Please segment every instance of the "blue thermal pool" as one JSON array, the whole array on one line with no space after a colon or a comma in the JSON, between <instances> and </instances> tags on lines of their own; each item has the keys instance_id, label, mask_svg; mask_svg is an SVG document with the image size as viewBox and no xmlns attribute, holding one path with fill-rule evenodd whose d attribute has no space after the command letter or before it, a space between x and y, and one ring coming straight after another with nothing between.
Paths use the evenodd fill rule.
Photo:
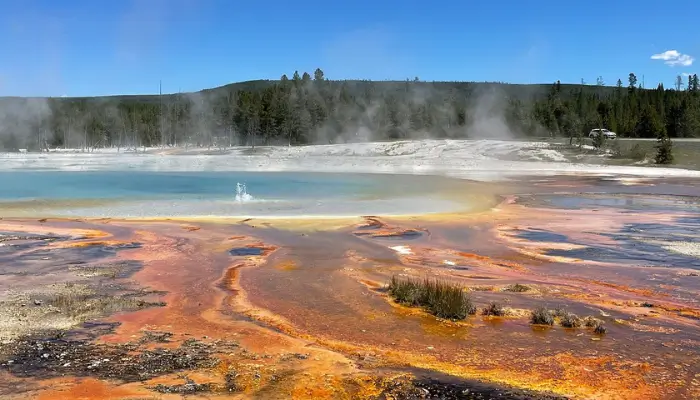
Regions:
<instances>
[{"instance_id":1,"label":"blue thermal pool","mask_svg":"<svg viewBox=\"0 0 700 400\"><path fill-rule=\"evenodd\" d=\"M118 172L13 171L0 173L0 217L102 217L125 218L174 217L263 217L401 215L434 213L456 211L468 211L474 204L463 181L434 177L400 175L261 172ZM453 196L464 185L464 196Z\"/></svg>"}]
</instances>

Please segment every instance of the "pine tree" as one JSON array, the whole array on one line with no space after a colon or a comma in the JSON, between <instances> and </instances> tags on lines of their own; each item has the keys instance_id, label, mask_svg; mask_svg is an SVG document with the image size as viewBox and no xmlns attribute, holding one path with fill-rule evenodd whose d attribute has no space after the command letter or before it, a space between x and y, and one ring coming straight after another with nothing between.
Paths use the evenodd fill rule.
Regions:
<instances>
[{"instance_id":1,"label":"pine tree","mask_svg":"<svg viewBox=\"0 0 700 400\"><path fill-rule=\"evenodd\" d=\"M694 86L693 84L694 82L693 77L694 76L689 74L688 77L688 82L686 88L686 90L691 91L693 91Z\"/></svg>"},{"instance_id":2,"label":"pine tree","mask_svg":"<svg viewBox=\"0 0 700 400\"><path fill-rule=\"evenodd\" d=\"M656 147L657 151L655 158L656 164L669 164L673 163L673 157L672 142L665 130L660 131L657 137L657 143Z\"/></svg>"},{"instance_id":3,"label":"pine tree","mask_svg":"<svg viewBox=\"0 0 700 400\"><path fill-rule=\"evenodd\" d=\"M677 137L694 137L700 134L700 105L696 102L694 103L688 99L686 99L683 104L683 109L684 111L681 116L680 127L680 131Z\"/></svg>"},{"instance_id":4,"label":"pine tree","mask_svg":"<svg viewBox=\"0 0 700 400\"><path fill-rule=\"evenodd\" d=\"M636 88L637 80L637 78L635 74L634 73L630 73L628 78L629 84L628 89L630 92L634 92Z\"/></svg>"},{"instance_id":5,"label":"pine tree","mask_svg":"<svg viewBox=\"0 0 700 400\"><path fill-rule=\"evenodd\" d=\"M636 127L636 132L638 137L657 137L662 131L666 134L665 126L659 117L655 107L648 103L642 112Z\"/></svg>"}]
</instances>

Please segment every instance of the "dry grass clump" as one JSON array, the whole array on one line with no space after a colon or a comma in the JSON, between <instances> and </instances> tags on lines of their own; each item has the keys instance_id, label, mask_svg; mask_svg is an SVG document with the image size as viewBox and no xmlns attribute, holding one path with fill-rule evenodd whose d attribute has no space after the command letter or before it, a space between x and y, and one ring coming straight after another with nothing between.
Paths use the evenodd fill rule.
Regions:
<instances>
[{"instance_id":1,"label":"dry grass clump","mask_svg":"<svg viewBox=\"0 0 700 400\"><path fill-rule=\"evenodd\" d=\"M475 286L471 286L468 288L470 291L483 292L492 292L497 291L496 287L492 285L473 285Z\"/></svg>"},{"instance_id":2,"label":"dry grass clump","mask_svg":"<svg viewBox=\"0 0 700 400\"><path fill-rule=\"evenodd\" d=\"M469 295L461 286L444 281L428 279L428 278L422 280L407 278L400 278L393 276L388 287L389 294L399 303L409 306L417 306L425 308L426 310L437 317L457 320L466 318L468 315L476 313L476 309Z\"/></svg>"},{"instance_id":3,"label":"dry grass clump","mask_svg":"<svg viewBox=\"0 0 700 400\"><path fill-rule=\"evenodd\" d=\"M552 313L545 307L541 306L532 311L531 316L531 323L535 325L548 325L550 326L554 324L554 317Z\"/></svg>"},{"instance_id":4,"label":"dry grass clump","mask_svg":"<svg viewBox=\"0 0 700 400\"><path fill-rule=\"evenodd\" d=\"M567 314L567 312L565 308L561 307L554 308L556 309L551 310L551 312L554 317L561 318Z\"/></svg>"},{"instance_id":5,"label":"dry grass clump","mask_svg":"<svg viewBox=\"0 0 700 400\"><path fill-rule=\"evenodd\" d=\"M531 324L536 325L547 325L552 326L556 322L564 328L579 328L583 326L590 328L594 328L594 333L599 334L603 334L607 331L602 320L596 318L591 316L587 316L583 318L578 317L576 314L566 311L565 309L560 307L552 310L547 309L546 307L540 306L531 312Z\"/></svg>"},{"instance_id":6,"label":"dry grass clump","mask_svg":"<svg viewBox=\"0 0 700 400\"><path fill-rule=\"evenodd\" d=\"M582 320L575 314L567 312L566 312L561 316L560 320L560 324L562 327L571 328L577 328L581 326L582 324Z\"/></svg>"},{"instance_id":7,"label":"dry grass clump","mask_svg":"<svg viewBox=\"0 0 700 400\"><path fill-rule=\"evenodd\" d=\"M528 286L517 283L510 285L504 289L507 291L519 293L527 292L531 290L532 289Z\"/></svg>"},{"instance_id":8,"label":"dry grass clump","mask_svg":"<svg viewBox=\"0 0 700 400\"><path fill-rule=\"evenodd\" d=\"M583 319L583 322L585 326L590 328L594 328L604 323L603 322L603 321L597 318L590 316L588 316Z\"/></svg>"},{"instance_id":9,"label":"dry grass clump","mask_svg":"<svg viewBox=\"0 0 700 400\"><path fill-rule=\"evenodd\" d=\"M606 327L604 325L604 321L601 320L597 318L590 316L586 316L583 320L584 325L589 328L594 328L593 332L596 334L600 334L601 335L606 333L607 331Z\"/></svg>"}]
</instances>

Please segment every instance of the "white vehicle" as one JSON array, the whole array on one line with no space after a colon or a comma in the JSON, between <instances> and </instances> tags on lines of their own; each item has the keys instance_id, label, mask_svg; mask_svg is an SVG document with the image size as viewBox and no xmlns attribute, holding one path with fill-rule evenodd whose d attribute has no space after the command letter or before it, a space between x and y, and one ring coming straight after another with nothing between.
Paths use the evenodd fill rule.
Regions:
<instances>
[{"instance_id":1,"label":"white vehicle","mask_svg":"<svg viewBox=\"0 0 700 400\"><path fill-rule=\"evenodd\" d=\"M592 138L596 137L600 134L602 133L607 139L615 139L616 137L617 136L615 132L610 131L606 129L592 129L589 134L589 137Z\"/></svg>"}]
</instances>

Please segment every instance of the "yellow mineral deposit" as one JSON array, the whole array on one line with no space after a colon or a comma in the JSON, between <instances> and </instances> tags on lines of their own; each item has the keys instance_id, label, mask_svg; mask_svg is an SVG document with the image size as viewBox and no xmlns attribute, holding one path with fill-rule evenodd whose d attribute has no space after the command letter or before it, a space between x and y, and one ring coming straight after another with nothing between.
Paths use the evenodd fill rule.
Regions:
<instances>
[{"instance_id":1,"label":"yellow mineral deposit","mask_svg":"<svg viewBox=\"0 0 700 400\"><path fill-rule=\"evenodd\" d=\"M315 398L377 398L387 381L398 377L406 367L580 398L637 399L697 397L698 349L698 283L684 285L676 275L669 280L682 287L684 296L670 296L653 285L639 269L574 257L547 256L552 249L582 249L598 238L596 244L610 244L609 240L586 232L612 232L631 219L624 213L605 211L574 211L531 209L506 200L495 211L469 216L384 221L381 217L346 220L343 227L323 227L313 221L295 221L297 229L282 223L253 227L258 222L204 221L183 225L177 221L111 221L97 229L88 222L5 220L0 225L2 231L63 234L74 238L51 245L58 249L138 243L138 247L116 252L116 260L141 262L143 267L127 279L155 293L164 306L105 316L105 321L119 323L112 332L97 337L94 342L112 345L132 343L146 332L168 332L172 336L158 347L173 349L193 339L212 347L214 364L136 382L80 376L11 378L30 385L29 395L42 399L72 399L155 398L152 387L182 384L182 375L211 389L206 397ZM385 288L394 275L418 278L437 277L462 285L479 312L491 302L500 302L509 312L503 317L468 316L464 321L436 318L427 309L396 304ZM589 327L567 329L557 326L532 329L529 311L541 305L607 321L607 335L596 335ZM516 235L531 226L574 238L571 243L531 242ZM458 245L443 232L476 232ZM236 349L216 350L221 343L235 343ZM674 272L654 270L661 281ZM252 250L233 254L231 248Z\"/></svg>"}]
</instances>

